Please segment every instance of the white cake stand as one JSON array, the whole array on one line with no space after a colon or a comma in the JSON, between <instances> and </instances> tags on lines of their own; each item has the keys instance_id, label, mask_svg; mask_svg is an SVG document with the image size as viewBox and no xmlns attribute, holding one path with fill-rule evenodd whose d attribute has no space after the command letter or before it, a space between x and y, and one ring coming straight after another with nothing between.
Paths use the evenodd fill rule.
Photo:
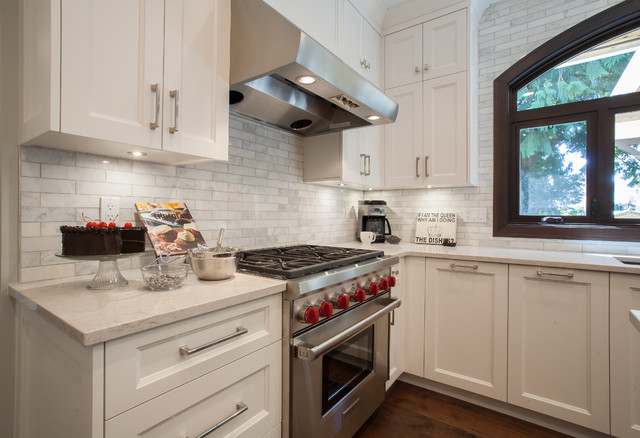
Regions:
<instances>
[{"instance_id":1,"label":"white cake stand","mask_svg":"<svg viewBox=\"0 0 640 438\"><path fill-rule=\"evenodd\" d=\"M73 260L88 261L99 261L98 270L93 279L87 286L88 289L101 290L115 289L127 285L128 281L121 275L117 262L119 259L139 256L145 254L145 252L139 252L135 253L118 254L102 255L85 255L73 256L58 254L56 256Z\"/></svg>"}]
</instances>

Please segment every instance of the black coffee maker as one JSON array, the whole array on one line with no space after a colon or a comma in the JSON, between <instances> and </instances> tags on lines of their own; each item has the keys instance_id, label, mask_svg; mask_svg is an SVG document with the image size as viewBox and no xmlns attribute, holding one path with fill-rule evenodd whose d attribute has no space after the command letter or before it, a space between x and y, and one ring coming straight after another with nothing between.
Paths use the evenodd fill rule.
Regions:
<instances>
[{"instance_id":1,"label":"black coffee maker","mask_svg":"<svg viewBox=\"0 0 640 438\"><path fill-rule=\"evenodd\" d=\"M358 212L358 226L357 239L360 240L359 232L364 231L370 231L375 233L376 237L373 243L381 243L385 242L385 237L392 234L390 224L386 216L386 202L381 200L366 200L364 201L359 201Z\"/></svg>"}]
</instances>

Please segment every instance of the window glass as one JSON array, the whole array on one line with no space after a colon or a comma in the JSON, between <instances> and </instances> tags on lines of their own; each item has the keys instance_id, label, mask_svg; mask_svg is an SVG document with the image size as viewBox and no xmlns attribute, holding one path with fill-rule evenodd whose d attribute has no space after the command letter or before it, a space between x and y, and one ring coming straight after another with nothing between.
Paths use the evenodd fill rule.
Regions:
<instances>
[{"instance_id":1,"label":"window glass","mask_svg":"<svg viewBox=\"0 0 640 438\"><path fill-rule=\"evenodd\" d=\"M640 91L640 28L603 43L597 45L542 74L518 90L516 108L520 111L600 98L625 94Z\"/></svg>"},{"instance_id":2,"label":"window glass","mask_svg":"<svg viewBox=\"0 0 640 438\"><path fill-rule=\"evenodd\" d=\"M614 167L615 171L614 178L614 217L621 219L640 219L640 111L629 112L616 114L615 119L615 160Z\"/></svg>"},{"instance_id":3,"label":"window glass","mask_svg":"<svg viewBox=\"0 0 640 438\"><path fill-rule=\"evenodd\" d=\"M587 127L586 120L566 123L525 128L519 130L519 167L520 179L519 202L519 214L523 216L545 216L550 215L573 216L586 216L586 173Z\"/></svg>"}]
</instances>

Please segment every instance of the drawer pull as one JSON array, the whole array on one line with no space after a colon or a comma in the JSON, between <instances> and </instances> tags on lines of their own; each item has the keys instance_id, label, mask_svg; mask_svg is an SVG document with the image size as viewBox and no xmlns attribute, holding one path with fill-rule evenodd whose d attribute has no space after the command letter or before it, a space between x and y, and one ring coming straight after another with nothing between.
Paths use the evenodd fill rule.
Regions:
<instances>
[{"instance_id":1,"label":"drawer pull","mask_svg":"<svg viewBox=\"0 0 640 438\"><path fill-rule=\"evenodd\" d=\"M226 336L221 338L202 345L191 349L186 345L182 346L179 350L181 355L188 356L231 339L242 335L248 332L248 330L242 326L238 326L235 333Z\"/></svg>"},{"instance_id":2,"label":"drawer pull","mask_svg":"<svg viewBox=\"0 0 640 438\"><path fill-rule=\"evenodd\" d=\"M196 437L197 438L203 438L210 434L224 425L235 418L248 410L248 406L242 402L236 403L236 412L231 415L210 428L206 431ZM189 435L183 435L179 438L189 438Z\"/></svg>"},{"instance_id":3,"label":"drawer pull","mask_svg":"<svg viewBox=\"0 0 640 438\"><path fill-rule=\"evenodd\" d=\"M537 270L537 275L540 277L546 276L550 277L563 278L572 279L575 275L572 273L561 274L545 272L541 270Z\"/></svg>"},{"instance_id":4,"label":"drawer pull","mask_svg":"<svg viewBox=\"0 0 640 438\"><path fill-rule=\"evenodd\" d=\"M450 264L451 269L461 268L468 269L476 270L480 267L479 266L475 264L473 265L465 265L453 263Z\"/></svg>"}]
</instances>

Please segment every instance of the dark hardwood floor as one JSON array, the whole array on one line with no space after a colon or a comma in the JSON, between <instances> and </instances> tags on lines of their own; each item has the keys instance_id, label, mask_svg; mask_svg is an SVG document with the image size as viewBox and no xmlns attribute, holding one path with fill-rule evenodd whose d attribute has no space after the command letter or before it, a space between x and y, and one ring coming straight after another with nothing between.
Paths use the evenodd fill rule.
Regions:
<instances>
[{"instance_id":1,"label":"dark hardwood floor","mask_svg":"<svg viewBox=\"0 0 640 438\"><path fill-rule=\"evenodd\" d=\"M385 402L358 432L353 438L413 438L422 437L447 438L567 438L568 436L491 410L402 382L398 381L388 393Z\"/></svg>"}]
</instances>

